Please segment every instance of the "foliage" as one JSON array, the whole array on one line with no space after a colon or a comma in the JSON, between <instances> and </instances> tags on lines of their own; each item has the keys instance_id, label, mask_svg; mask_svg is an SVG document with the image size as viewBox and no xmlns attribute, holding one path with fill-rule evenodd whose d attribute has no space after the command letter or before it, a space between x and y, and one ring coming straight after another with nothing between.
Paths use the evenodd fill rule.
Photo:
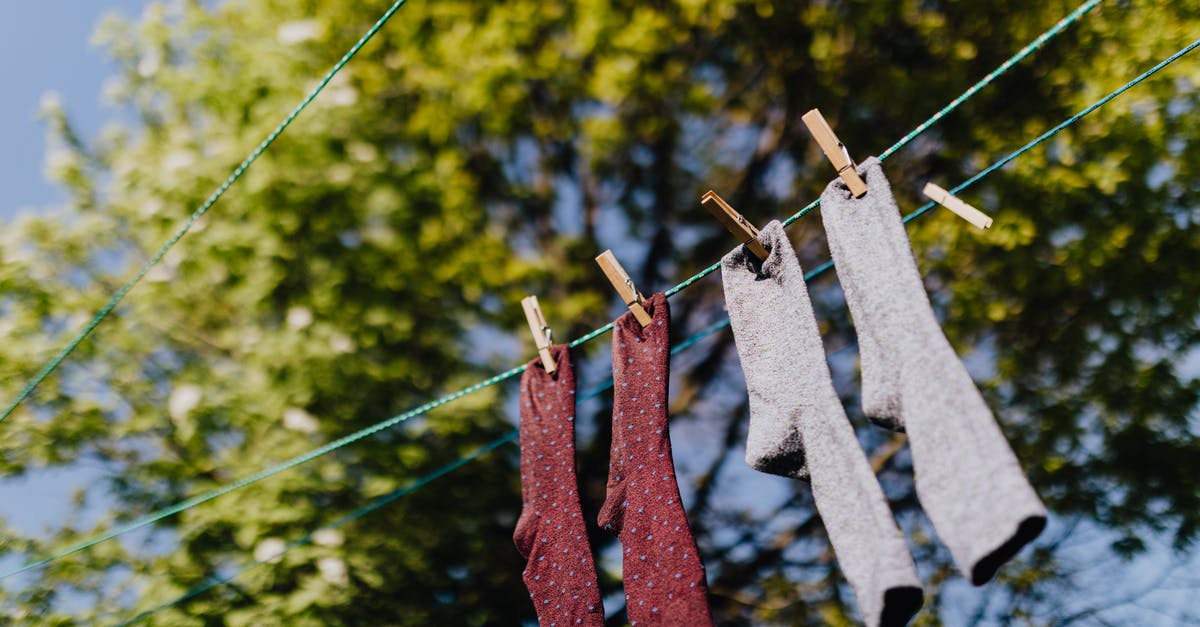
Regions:
<instances>
[{"instance_id":1,"label":"foliage","mask_svg":"<svg viewBox=\"0 0 1200 627\"><path fill-rule=\"evenodd\" d=\"M760 224L814 199L832 173L798 118L819 106L857 157L885 148L1075 6L1070 2L826 2L801 5L750 0L411 2L23 408L2 425L0 466L7 477L66 469L94 479L76 498L76 515L46 537L6 529L10 553L35 557L177 500L245 476L530 356L517 300L538 293L558 337L577 336L618 312L591 257L612 246L645 290L663 289L716 259L733 244L696 200L711 186ZM986 596L952 595L957 577L918 510L906 450L858 415L853 353L834 353L835 373L928 583L924 625L968 617L1042 624L1085 618L1106 609L1062 600L1087 599L1059 545L1074 528L1100 530L1118 556L1135 557L1162 537L1184 556L1200 532L1197 348L1200 232L1199 65L1187 59L971 190L967 198L996 218L994 229L980 234L943 212L913 223L914 246L949 335L974 367L1028 473L1058 518L1046 540L1007 568ZM0 390L10 399L35 370L190 213L389 3L262 0L151 5L139 21L108 20L97 36L120 68L107 96L131 115L91 142L76 136L63 109L46 109L55 148L47 173L70 192L70 204L50 214L23 217L0 232ZM509 447L285 557L151 618L161 625L507 624L532 618L510 537L519 504L515 447ZM9 583L3 594L13 620L67 625L112 622L157 605L323 524L510 429L511 386L487 390L279 476L165 520L150 534L104 544ZM722 624L847 624L854 607L802 483L753 474L740 463L745 407L732 341L727 332L674 361L676 456ZM1139 0L1106 4L888 161L886 169L903 207L916 208L924 179L952 185L1191 41L1200 28L1200 3ZM601 501L607 460L606 404L582 407L580 469L590 513ZM716 278L689 288L672 302L679 337L723 316ZM825 278L812 287L831 352L854 340L835 280ZM818 218L809 217L791 230L806 268L827 258ZM609 538L594 531L608 592L620 590ZM608 357L598 341L578 353L591 380L602 378Z\"/></svg>"}]
</instances>

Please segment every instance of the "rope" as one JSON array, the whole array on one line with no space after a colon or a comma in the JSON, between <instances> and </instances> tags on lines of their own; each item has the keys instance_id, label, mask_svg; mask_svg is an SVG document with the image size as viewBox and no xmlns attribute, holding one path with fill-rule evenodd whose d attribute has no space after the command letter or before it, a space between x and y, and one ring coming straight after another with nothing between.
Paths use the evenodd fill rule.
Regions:
<instances>
[{"instance_id":1,"label":"rope","mask_svg":"<svg viewBox=\"0 0 1200 627\"><path fill-rule=\"evenodd\" d=\"M1126 84L1044 133L1022 147L1006 156L950 190L950 194L956 194L991 173L1001 168L1024 153L1077 122L1084 117L1122 94L1129 89L1145 80L1165 67L1200 46L1200 38L1154 66ZM932 209L936 203L930 202L905 218L908 221Z\"/></svg>"},{"instance_id":2,"label":"rope","mask_svg":"<svg viewBox=\"0 0 1200 627\"><path fill-rule=\"evenodd\" d=\"M1032 41L983 78L969 88L916 128L907 134L877 157L882 162L935 124L1015 65L1072 25L1097 6L1103 0L1087 0ZM720 268L719 261L703 270L666 293L668 297ZM787 227L817 208L821 202L817 199L805 206L782 222L782 226Z\"/></svg>"},{"instance_id":3,"label":"rope","mask_svg":"<svg viewBox=\"0 0 1200 627\"><path fill-rule=\"evenodd\" d=\"M878 160L883 161L941 119L1013 66L1080 19L1098 5L1103 0L1089 0L1081 5L974 85L932 117L879 155Z\"/></svg>"},{"instance_id":4,"label":"rope","mask_svg":"<svg viewBox=\"0 0 1200 627\"><path fill-rule=\"evenodd\" d=\"M276 560L293 549L309 544L320 531L337 529L389 504L476 460L507 443L517 441L520 431L515 429L470 453L422 476L405 486L380 497L325 526L312 531L289 543L279 551L269 557L253 561L228 576L207 578L206 581L173 600L145 611L119 625L124 627L145 619L154 614L184 602L216 587L230 583L245 573L262 565ZM691 347L703 339L730 325L727 318L701 330L672 347L670 354L675 355ZM580 403L599 396L614 386L610 375L607 381L578 399Z\"/></svg>"},{"instance_id":5,"label":"rope","mask_svg":"<svg viewBox=\"0 0 1200 627\"><path fill-rule=\"evenodd\" d=\"M377 499L324 527L305 535L289 544L276 554L264 560L257 560L227 577L211 578L205 583L174 600L142 613L120 625L130 625L158 612L179 604L215 587L229 583L248 571L278 558L288 551L311 542L316 533L322 530L337 529L402 497L518 438L520 431L514 430L471 453L419 478L407 486ZM953 188L952 193L960 192L1086 116L1200 45L1199 39L1105 97ZM687 349L706 337L729 326L731 321L726 318L694 334L670 349L672 356ZM833 261L829 260L807 273L804 278L806 283L834 267ZM936 203L931 202L904 217L902 221L905 225L935 208ZM596 397L613 386L612 378L579 400L584 401Z\"/></svg>"},{"instance_id":6,"label":"rope","mask_svg":"<svg viewBox=\"0 0 1200 627\"><path fill-rule=\"evenodd\" d=\"M1009 154L953 188L950 193L956 194L1004 166L1145 80L1171 63L1200 46L1200 38L1191 44L1165 59L1126 84ZM517 438L519 432L515 430L474 452L419 479L405 488L384 496L340 519L325 528L334 529L375 510L482 456L500 446ZM187 600L215 586L230 582L245 572L270 560L256 562L229 577L217 580L212 580L201 589L195 589L173 601L141 615L123 625L126 625ZM726 318L696 333L672 348L672 356L689 348L704 338L729 326L731 321ZM834 260L829 260L805 274L804 281L811 281L834 267ZM901 222L907 224L927 213L937 206L935 202L931 202L905 216ZM581 400L591 399L613 386L611 377L606 383L584 396ZM309 542L315 531L288 545L280 554ZM904 139L894 147L902 145Z\"/></svg>"},{"instance_id":7,"label":"rope","mask_svg":"<svg viewBox=\"0 0 1200 627\"><path fill-rule=\"evenodd\" d=\"M40 369L15 398L0 414L0 422L10 416L22 402L30 396L35 388L43 382L115 308L125 296L189 231L193 226L224 194L317 96L337 74L383 26L407 0L396 0L324 76L308 94L231 173L224 181L190 216L182 225L141 267L132 277L123 284L85 326Z\"/></svg>"},{"instance_id":8,"label":"rope","mask_svg":"<svg viewBox=\"0 0 1200 627\"><path fill-rule=\"evenodd\" d=\"M252 484L351 444L465 396L517 376L526 368L522 364L478 383L348 435L301 455L224 486L212 490L151 513L131 523L93 537L45 557L31 561L15 569L0 574L0 580L43 566L48 563L87 549L100 543L147 526L163 519ZM688 287L719 268L721 262L717 262L665 292L668 297ZM570 342L567 346L575 348L611 330L614 324L611 322ZM789 225L817 206L818 202L813 202L783 223ZM902 145L916 136L910 133L910 137L896 145ZM937 114L944 115L949 106ZM829 269L823 265L821 271Z\"/></svg>"},{"instance_id":9,"label":"rope","mask_svg":"<svg viewBox=\"0 0 1200 627\"><path fill-rule=\"evenodd\" d=\"M131 523L95 536L84 541L0 575L0 580L40 567L48 563L87 549L106 541L152 524L163 519L275 475L358 441L457 399L508 379L524 370L522 365L466 388L350 434L311 451L234 482L158 510Z\"/></svg>"},{"instance_id":10,"label":"rope","mask_svg":"<svg viewBox=\"0 0 1200 627\"><path fill-rule=\"evenodd\" d=\"M276 553L266 558L253 561L237 571L227 576L210 576L201 584L193 588L178 598L143 612L119 624L122 627L139 622L159 612L184 602L216 587L230 583L247 572L267 563L277 560L291 550L309 544L320 531L337 529L427 485L509 442L516 440L519 432L514 430L488 443L471 453L416 479L408 485L382 496L323 527L308 533L289 543Z\"/></svg>"}]
</instances>

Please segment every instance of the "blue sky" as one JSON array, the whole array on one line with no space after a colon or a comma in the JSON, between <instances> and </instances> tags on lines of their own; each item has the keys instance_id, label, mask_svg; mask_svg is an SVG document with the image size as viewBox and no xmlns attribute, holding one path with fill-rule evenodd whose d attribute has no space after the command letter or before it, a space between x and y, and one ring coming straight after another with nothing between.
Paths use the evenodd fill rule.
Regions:
<instances>
[{"instance_id":1,"label":"blue sky","mask_svg":"<svg viewBox=\"0 0 1200 627\"><path fill-rule=\"evenodd\" d=\"M46 181L42 173L45 151L45 126L36 118L42 98L48 92L56 92L83 137L92 138L117 111L101 106L101 86L113 70L102 50L91 45L91 35L102 16L114 10L128 17L137 17L149 0L38 0L34 2L6 2L0 5L0 126L0 189L5 190L0 203L0 220L7 221L20 212L33 212L64 201L66 194ZM0 480L0 498L13 505L0 512L7 521L27 533L54 526L72 511L71 492L82 483L96 478L95 472L73 468L38 471L19 478Z\"/></svg>"},{"instance_id":2,"label":"blue sky","mask_svg":"<svg viewBox=\"0 0 1200 627\"><path fill-rule=\"evenodd\" d=\"M38 121L37 114L43 93L54 92L58 94L71 117L85 137L92 137L115 112L102 106L100 95L103 82L112 72L103 51L91 45L91 36L102 15L114 11L129 17L138 16L149 2L145 0L38 0L34 2L6 1L0 9L0 119L0 187L4 192L0 207L0 218L7 220L20 211L33 211L65 199L65 194L45 181L42 172L45 149L45 126Z\"/></svg>"}]
</instances>

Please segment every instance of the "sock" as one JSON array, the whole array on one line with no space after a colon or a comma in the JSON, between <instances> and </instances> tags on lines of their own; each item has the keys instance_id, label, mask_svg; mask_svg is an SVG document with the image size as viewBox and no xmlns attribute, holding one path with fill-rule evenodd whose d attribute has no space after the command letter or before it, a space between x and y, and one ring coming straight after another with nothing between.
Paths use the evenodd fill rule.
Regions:
<instances>
[{"instance_id":1,"label":"sock","mask_svg":"<svg viewBox=\"0 0 1200 627\"><path fill-rule=\"evenodd\" d=\"M575 468L574 422L575 416L575 379L568 348L563 344L552 348L558 368L554 374L547 374L540 359L531 360L522 376L520 388L520 423L522 510L514 534L514 542L527 563L523 576L541 625L603 627L604 613L593 559L580 506Z\"/></svg>"},{"instance_id":2,"label":"sock","mask_svg":"<svg viewBox=\"0 0 1200 627\"><path fill-rule=\"evenodd\" d=\"M668 426L669 331L670 313L665 295L658 293L645 300L644 306L654 320L644 329L629 312L614 322L613 348L614 401L610 463L606 497L599 516L599 524L617 536L623 548L623 570L627 612L631 625L677 625L690 627L713 624L708 607L705 572L681 502L674 469Z\"/></svg>"},{"instance_id":3,"label":"sock","mask_svg":"<svg viewBox=\"0 0 1200 627\"><path fill-rule=\"evenodd\" d=\"M781 224L774 220L760 231L759 240L770 253L764 262L740 245L722 259L722 279L732 328L750 399L750 420L746 456L747 464L762 472L810 480L814 500L842 570L854 590L865 625L905 625L923 604L923 591L910 554L876 478L835 391L800 264Z\"/></svg>"},{"instance_id":4,"label":"sock","mask_svg":"<svg viewBox=\"0 0 1200 627\"><path fill-rule=\"evenodd\" d=\"M928 300L899 211L878 160L873 157L858 167L868 186L868 194L855 200L838 179L830 183L821 197L821 213L836 268L860 342L863 411L878 424L908 433L918 498L959 569L977 586L989 580L1000 566L1040 533L1046 523L1046 512L977 388L945 337Z\"/></svg>"}]
</instances>

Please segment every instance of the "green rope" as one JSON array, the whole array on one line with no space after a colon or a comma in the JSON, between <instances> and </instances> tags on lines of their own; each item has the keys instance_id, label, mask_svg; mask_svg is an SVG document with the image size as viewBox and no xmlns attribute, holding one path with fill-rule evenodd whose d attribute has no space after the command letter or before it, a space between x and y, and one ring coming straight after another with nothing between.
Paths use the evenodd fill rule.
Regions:
<instances>
[{"instance_id":1,"label":"green rope","mask_svg":"<svg viewBox=\"0 0 1200 627\"><path fill-rule=\"evenodd\" d=\"M10 416L22 402L30 396L36 387L42 383L116 307L126 295L167 253L224 194L317 96L337 74L383 26L407 0L396 0L390 7L341 58L309 93L284 119L232 172L216 190L200 205L182 225L135 274L120 287L109 300L91 319L80 332L37 372L16 397L0 414L0 422Z\"/></svg>"},{"instance_id":2,"label":"green rope","mask_svg":"<svg viewBox=\"0 0 1200 627\"><path fill-rule=\"evenodd\" d=\"M951 190L955 194L987 176L1076 122L1189 52L1200 46L1199 39L1123 86L973 176ZM418 479L404 488L383 496L323 528L335 529L376 510L479 458L504 444L518 439L518 431L514 430L471 453ZM277 554L265 560L258 560L228 577L212 578L201 586L172 601L141 614L121 625L127 625L145 618L155 613L183 602L214 587L228 583L250 570L275 559L294 548L309 543L317 532L313 531L291 543ZM700 331L672 348L672 355L687 349L706 337L731 325L727 318ZM804 281L809 281L833 268L834 262L830 260L805 274ZM905 225L935 208L935 203L928 204L902 218ZM605 383L580 399L589 400L612 387L613 382L611 378Z\"/></svg>"},{"instance_id":3,"label":"green rope","mask_svg":"<svg viewBox=\"0 0 1200 627\"><path fill-rule=\"evenodd\" d=\"M318 448L239 480L156 511L131 523L92 537L79 543L0 575L0 580L40 567L48 563L87 549L98 544L152 524L166 518L295 467L399 424L414 417L424 414L435 408L513 377L525 369L522 365L458 391L338 439Z\"/></svg>"},{"instance_id":4,"label":"green rope","mask_svg":"<svg viewBox=\"0 0 1200 627\"><path fill-rule=\"evenodd\" d=\"M994 163L957 186L948 191L952 194L956 194L993 172L999 169L1026 152L1068 127L1164 68L1171 63L1200 46L1200 38L1167 58L1129 82L1064 121L1002 159ZM905 218L906 222L932 209L936 203L930 202Z\"/></svg>"},{"instance_id":5,"label":"green rope","mask_svg":"<svg viewBox=\"0 0 1200 627\"><path fill-rule=\"evenodd\" d=\"M309 544L320 531L337 529L385 506L480 458L507 443L517 441L520 431L515 429L482 446L474 451L420 477L403 487L382 496L340 518L289 543L281 550L269 557L253 561L230 575L221 577L208 577L206 581L173 600L143 612L119 625L123 627L139 622L154 614L187 601L216 587L230 583L242 575L262 565L276 560L293 549ZM670 354L675 355L693 346L703 339L730 325L727 318L701 330L672 347ZM605 383L598 386L580 398L579 403L598 396L613 387L613 380L610 376Z\"/></svg>"},{"instance_id":6,"label":"green rope","mask_svg":"<svg viewBox=\"0 0 1200 627\"><path fill-rule=\"evenodd\" d=\"M567 345L571 348L575 348L590 341L611 330L614 326L614 322L610 322L572 341Z\"/></svg>"},{"instance_id":7,"label":"green rope","mask_svg":"<svg viewBox=\"0 0 1200 627\"><path fill-rule=\"evenodd\" d=\"M507 443L517 439L519 433L514 430L505 435L488 443L471 453L420 477L404 487L382 496L323 527L308 533L289 543L278 552L267 558L254 561L228 576L209 576L204 583L193 588L183 595L173 600L143 612L119 624L122 627L139 622L159 612L187 601L216 587L230 583L242 575L262 565L278 559L286 553L296 548L309 544L320 531L337 529L421 488L494 450Z\"/></svg>"},{"instance_id":8,"label":"green rope","mask_svg":"<svg viewBox=\"0 0 1200 627\"><path fill-rule=\"evenodd\" d=\"M878 156L879 161L883 161L940 120L1012 67L1077 21L1097 6L1103 0L1088 0L1081 5L974 85L932 117Z\"/></svg>"},{"instance_id":9,"label":"green rope","mask_svg":"<svg viewBox=\"0 0 1200 627\"><path fill-rule=\"evenodd\" d=\"M336 440L314 450L271 467L232 483L185 500L154 512L133 522L113 530L93 537L43 558L32 561L16 569L0 574L0 580L40 567L48 563L87 549L97 544L144 527L183 511L270 477L397 425L447 403L518 375L525 370L525 365L520 365L462 390L445 396ZM719 268L720 262L713 264L667 291L666 295L671 296L688 287ZM613 329L611 322L570 342L567 346L575 348ZM788 225L814 209L818 203L814 201L783 223Z\"/></svg>"},{"instance_id":10,"label":"green rope","mask_svg":"<svg viewBox=\"0 0 1200 627\"><path fill-rule=\"evenodd\" d=\"M924 122L907 134L877 157L882 162L927 130L1000 76L1079 20L1086 14L1099 5L1102 0L1087 0L1032 41L983 78L977 82ZM782 226L787 227L817 208L820 202L818 198L783 221ZM698 273L667 293L668 296L717 270L720 266L719 262Z\"/></svg>"}]
</instances>

